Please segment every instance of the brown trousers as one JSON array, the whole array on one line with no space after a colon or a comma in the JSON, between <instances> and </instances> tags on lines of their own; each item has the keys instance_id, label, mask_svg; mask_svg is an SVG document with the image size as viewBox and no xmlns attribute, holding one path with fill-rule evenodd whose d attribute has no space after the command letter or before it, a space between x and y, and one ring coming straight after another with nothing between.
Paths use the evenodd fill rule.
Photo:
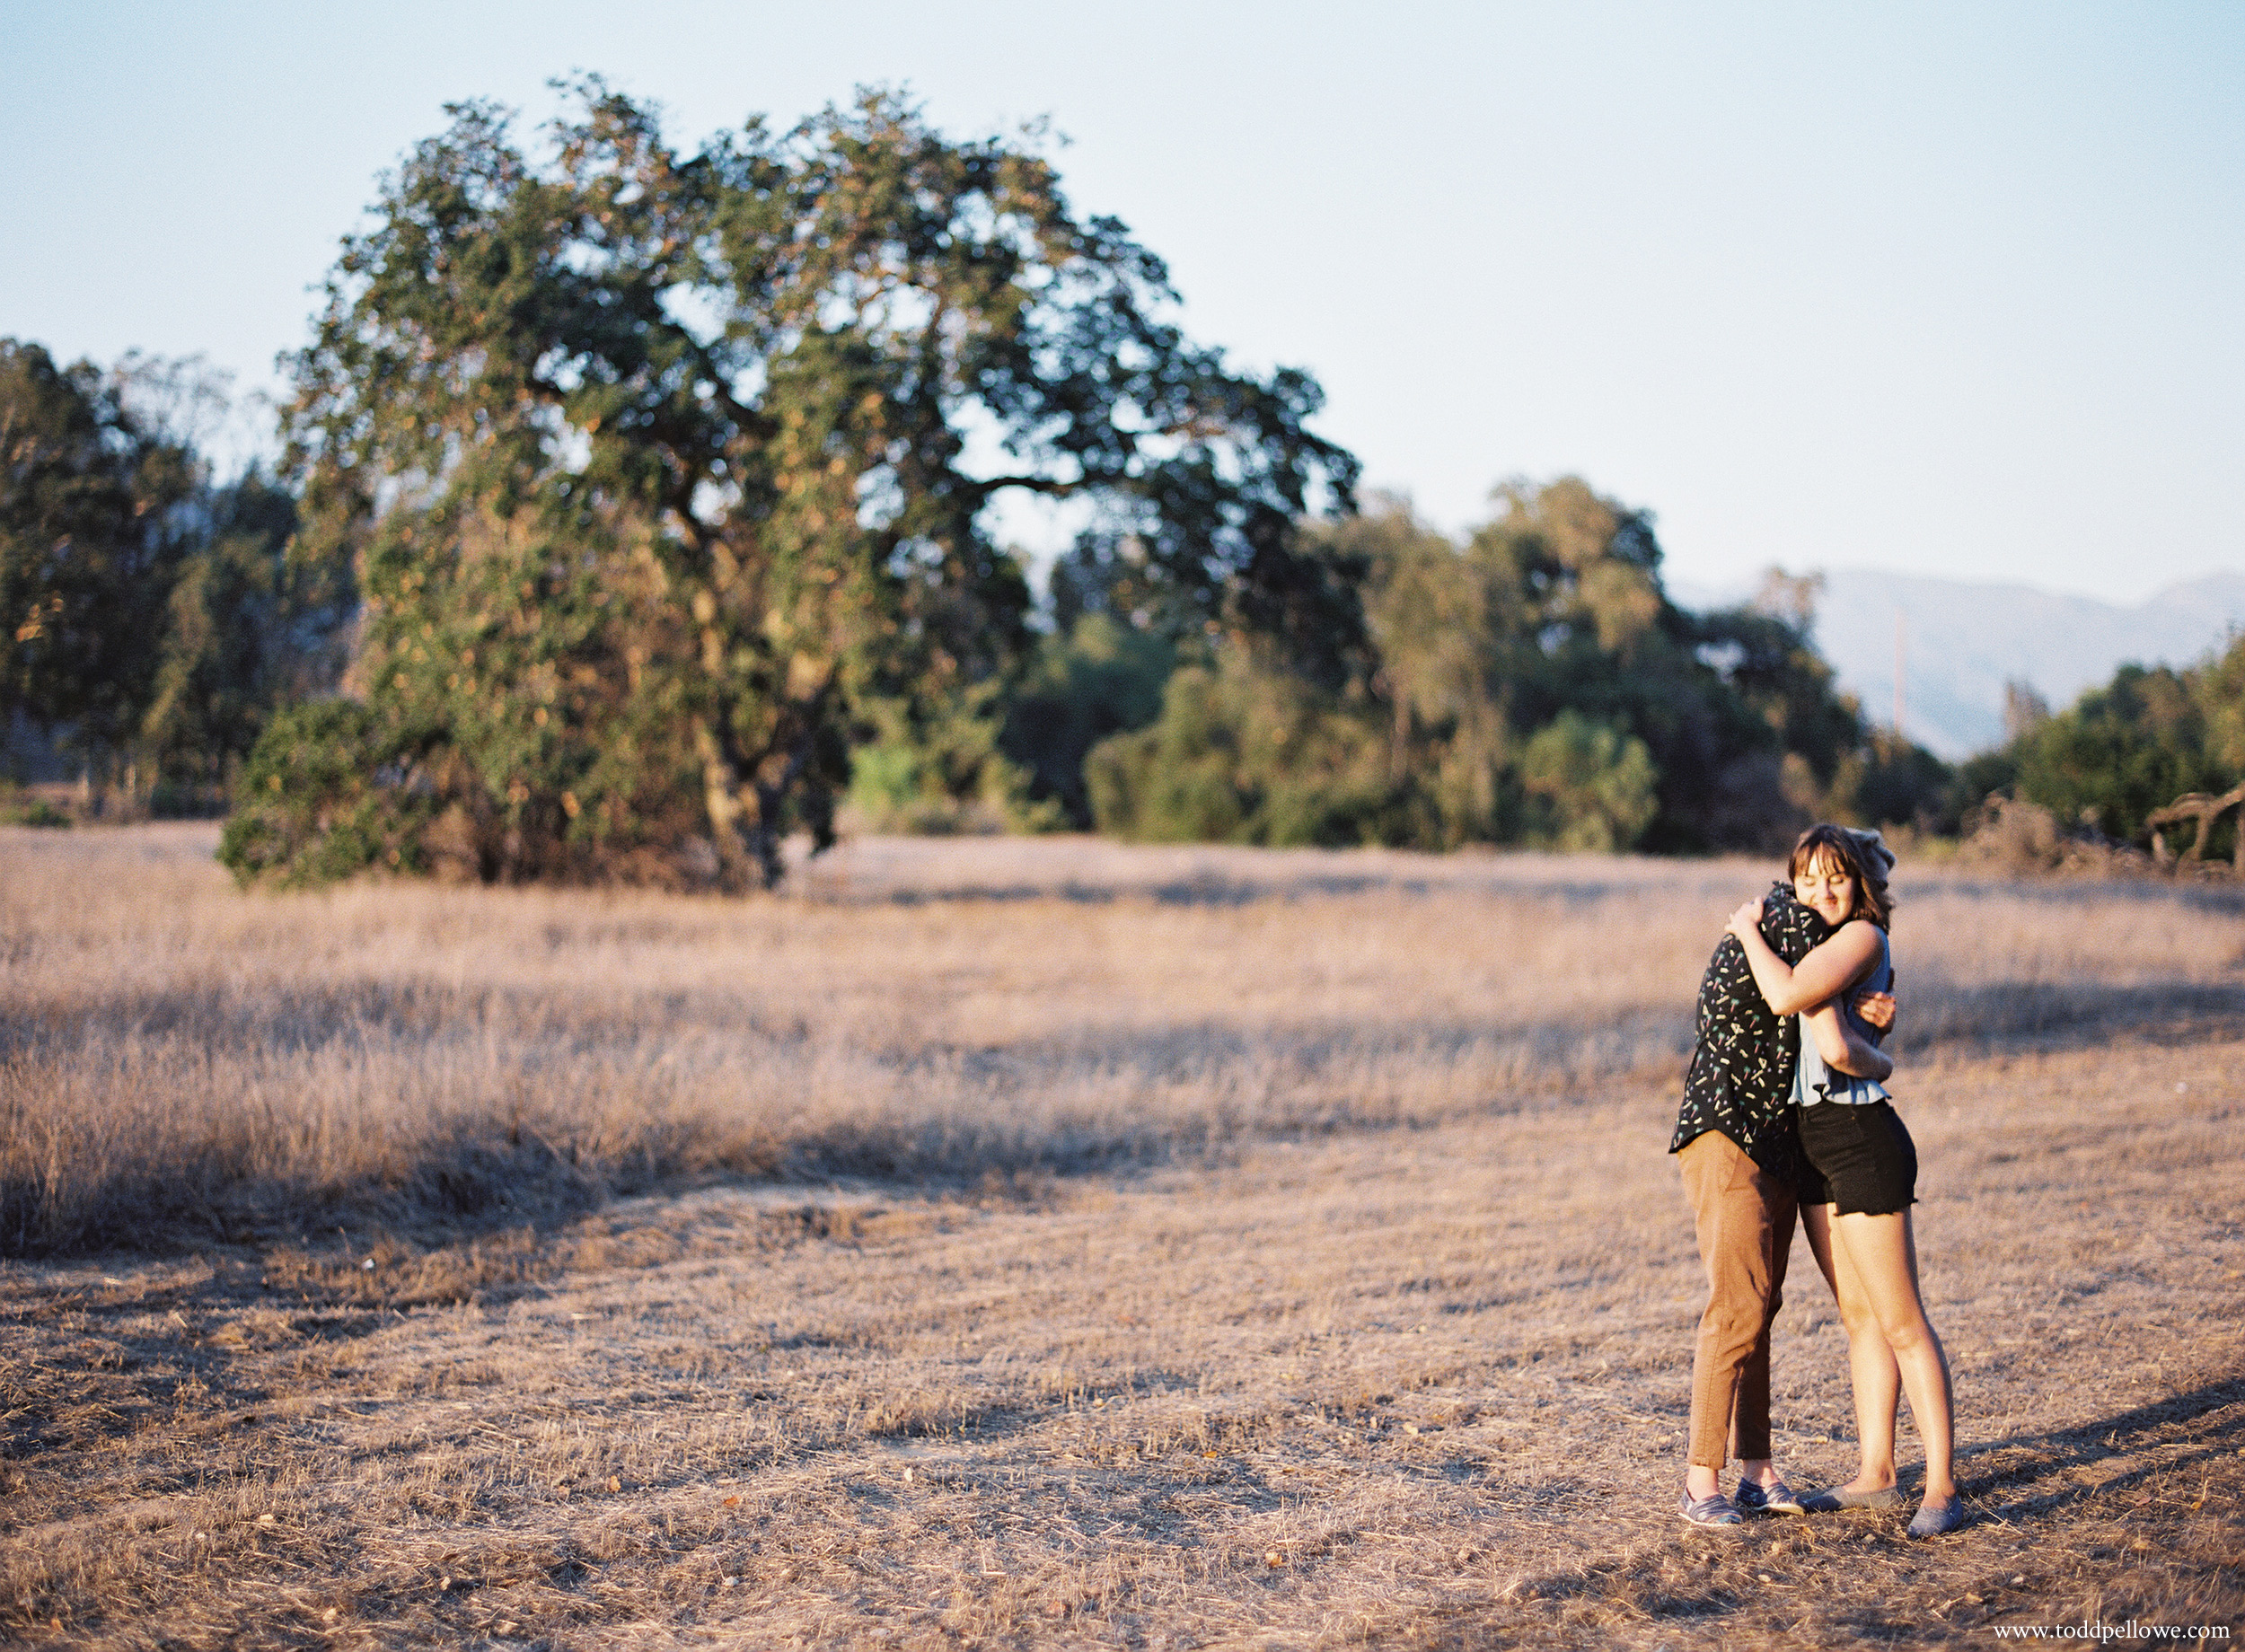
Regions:
<instances>
[{"instance_id":1,"label":"brown trousers","mask_svg":"<svg viewBox=\"0 0 2245 1652\"><path fill-rule=\"evenodd\" d=\"M1711 1291L1695 1346L1688 1462L1721 1470L1729 1453L1745 1461L1769 1458L1770 1328L1778 1309L1797 1217L1797 1193L1791 1184L1764 1170L1723 1133L1708 1129L1686 1146L1678 1156Z\"/></svg>"}]
</instances>

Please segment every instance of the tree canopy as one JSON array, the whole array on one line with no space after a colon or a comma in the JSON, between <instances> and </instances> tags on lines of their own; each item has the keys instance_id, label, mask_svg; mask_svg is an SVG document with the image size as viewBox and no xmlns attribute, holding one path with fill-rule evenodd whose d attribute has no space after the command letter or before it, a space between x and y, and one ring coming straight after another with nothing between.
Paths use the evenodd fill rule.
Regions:
<instances>
[{"instance_id":1,"label":"tree canopy","mask_svg":"<svg viewBox=\"0 0 2245 1652\"><path fill-rule=\"evenodd\" d=\"M1972 766L1983 794L1994 784L2012 785L2020 799L2048 808L2063 828L2081 828L2124 842L2144 844L2150 838L2147 817L2188 792L2222 793L2245 778L2245 637L2234 637L2223 653L2187 668L2124 664L2106 684L2086 690L2070 708L2032 722L2002 751ZM2215 828L2215 852L2227 854L2237 828L2227 820Z\"/></svg>"},{"instance_id":2,"label":"tree canopy","mask_svg":"<svg viewBox=\"0 0 2245 1652\"><path fill-rule=\"evenodd\" d=\"M147 639L160 632L170 572L184 553L186 536L175 509L193 494L197 479L191 453L133 414L118 379L84 362L62 368L37 344L0 341L0 716L18 713L42 725L74 725L89 743L114 744L130 738L149 696L156 663Z\"/></svg>"},{"instance_id":3,"label":"tree canopy","mask_svg":"<svg viewBox=\"0 0 2245 1652\"><path fill-rule=\"evenodd\" d=\"M1287 637L1331 591L1298 525L1316 510L1350 505L1356 463L1307 427L1322 395L1305 373L1245 373L1179 331L1165 268L1112 219L1077 215L1034 140L948 140L898 96L876 92L781 132L756 120L689 154L665 139L655 110L590 80L533 155L495 105L464 104L383 184L370 230L345 243L312 343L295 358L288 453L310 546L356 558L365 603L351 683L365 714L275 728L265 784L236 814L224 852L243 875L336 870L334 776L366 775L351 856L490 878L625 876L742 886L778 877L781 834L797 826L829 842L853 743L876 728L942 718L964 692L1010 670L1028 646L1031 593L1020 563L996 540L992 503L1012 491L1080 502L1079 565L1126 568L1167 615ZM345 737L365 746L342 766L313 750Z\"/></svg>"},{"instance_id":4,"label":"tree canopy","mask_svg":"<svg viewBox=\"0 0 2245 1652\"><path fill-rule=\"evenodd\" d=\"M1218 646L1171 679L1159 720L1096 748L1085 769L1098 823L1125 836L1449 847L1475 841L1580 849L1772 848L1818 813L1851 813L1866 760L1864 726L1809 641L1810 586L1779 577L1758 603L1704 615L1683 611L1666 595L1652 518L1564 477L1546 484L1510 483L1495 492L1493 518L1460 542L1425 526L1399 498L1314 531L1310 548L1336 586L1359 578L1367 620L1362 645L1325 674L1279 670L1251 648Z\"/></svg>"},{"instance_id":5,"label":"tree canopy","mask_svg":"<svg viewBox=\"0 0 2245 1652\"><path fill-rule=\"evenodd\" d=\"M340 663L341 637L357 606L348 567L296 555L295 500L255 470L221 482L196 444L196 415L224 403L224 382L197 363L131 356L106 373L87 361L59 367L40 345L0 338L0 719L23 718L91 768L216 789L252 747L275 705L332 686Z\"/></svg>"}]
</instances>

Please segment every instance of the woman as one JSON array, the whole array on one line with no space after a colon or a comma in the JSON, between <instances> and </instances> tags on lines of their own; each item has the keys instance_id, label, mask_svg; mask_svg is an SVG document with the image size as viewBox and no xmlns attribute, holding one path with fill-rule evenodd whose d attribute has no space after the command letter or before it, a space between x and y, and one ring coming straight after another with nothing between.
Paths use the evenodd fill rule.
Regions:
<instances>
[{"instance_id":1,"label":"woman","mask_svg":"<svg viewBox=\"0 0 2245 1652\"><path fill-rule=\"evenodd\" d=\"M1802 1039L1793 1085L1800 1145L1809 1168L1801 1192L1801 1217L1818 1261L1835 1294L1848 1341L1862 1459L1854 1480L1804 1503L1810 1509L1888 1506L1897 1501L1893 1442L1897 1386L1906 1395L1927 1455L1923 1501L1908 1529L1913 1537L1952 1532L1964 1522L1964 1508L1953 1478L1951 1394L1945 1353L1922 1305L1909 1205L1915 1202L1916 1152L1881 1083L1892 1069L1871 1029L1848 1012L1844 998L1862 988L1884 989L1892 979L1886 877L1893 858L1875 834L1821 824L1802 834L1788 864L1795 898L1830 926L1830 936L1793 965L1779 955L1760 934L1758 901L1733 912L1729 927L1743 946L1757 988L1774 1014L1801 1016Z\"/></svg>"}]
</instances>

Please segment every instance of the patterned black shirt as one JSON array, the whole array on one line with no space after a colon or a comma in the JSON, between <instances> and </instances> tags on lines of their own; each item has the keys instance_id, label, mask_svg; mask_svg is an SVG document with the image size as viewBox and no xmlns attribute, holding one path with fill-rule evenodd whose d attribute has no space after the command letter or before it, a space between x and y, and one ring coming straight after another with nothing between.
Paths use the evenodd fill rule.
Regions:
<instances>
[{"instance_id":1,"label":"patterned black shirt","mask_svg":"<svg viewBox=\"0 0 2245 1652\"><path fill-rule=\"evenodd\" d=\"M1698 990L1695 1042L1686 1081L1679 1120L1669 1151L1674 1154L1708 1129L1724 1133L1766 1171L1789 1179L1798 1177L1798 1138L1789 1109L1799 1039L1797 1017L1775 1015L1760 993L1741 942L1727 933L1716 947ZM1774 953L1794 966L1831 932L1823 918L1794 900L1790 883L1779 882L1765 900L1760 931Z\"/></svg>"}]
</instances>

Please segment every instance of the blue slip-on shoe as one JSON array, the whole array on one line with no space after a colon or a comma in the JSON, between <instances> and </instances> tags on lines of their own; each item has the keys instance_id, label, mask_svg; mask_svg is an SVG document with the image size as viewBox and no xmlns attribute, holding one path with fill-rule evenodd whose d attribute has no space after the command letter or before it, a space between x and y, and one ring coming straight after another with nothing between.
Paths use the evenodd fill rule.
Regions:
<instances>
[{"instance_id":1,"label":"blue slip-on shoe","mask_svg":"<svg viewBox=\"0 0 2245 1652\"><path fill-rule=\"evenodd\" d=\"M1943 1534L1958 1530L1966 1523L1967 1514L1961 1497L1952 1497L1939 1502L1928 1500L1923 1504L1906 1529L1908 1536L1920 1538Z\"/></svg>"},{"instance_id":2,"label":"blue slip-on shoe","mask_svg":"<svg viewBox=\"0 0 2245 1652\"><path fill-rule=\"evenodd\" d=\"M1782 1479L1765 1486L1742 1479L1733 1498L1734 1505L1743 1514L1765 1513L1798 1516L1806 1513L1805 1507Z\"/></svg>"},{"instance_id":3,"label":"blue slip-on shoe","mask_svg":"<svg viewBox=\"0 0 2245 1652\"><path fill-rule=\"evenodd\" d=\"M1689 1525L1704 1527L1734 1527L1742 1524L1741 1516L1733 1503L1719 1492L1707 1498L1693 1500L1686 1492L1682 1498L1679 1510L1682 1519Z\"/></svg>"}]
</instances>

